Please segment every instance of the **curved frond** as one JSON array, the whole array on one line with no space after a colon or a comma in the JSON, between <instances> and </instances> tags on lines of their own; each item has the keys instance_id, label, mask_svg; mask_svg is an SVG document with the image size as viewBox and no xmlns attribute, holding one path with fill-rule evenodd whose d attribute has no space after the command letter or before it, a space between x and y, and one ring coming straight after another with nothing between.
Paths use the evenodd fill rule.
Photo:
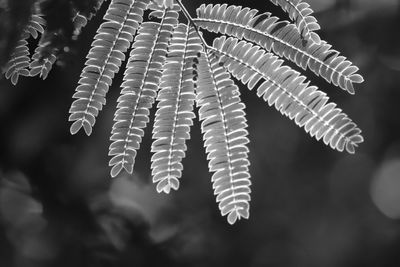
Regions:
<instances>
[{"instance_id":1,"label":"curved frond","mask_svg":"<svg viewBox=\"0 0 400 267\"><path fill-rule=\"evenodd\" d=\"M32 61L29 66L30 70L30 76L34 76L39 75L43 80L46 79L51 69L57 58L56 54L57 54L56 48L48 47L52 38L47 35L50 34L55 34L46 32L42 37L32 57Z\"/></svg>"},{"instance_id":2,"label":"curved frond","mask_svg":"<svg viewBox=\"0 0 400 267\"><path fill-rule=\"evenodd\" d=\"M70 129L71 134L75 134L83 127L87 135L91 134L97 116L102 107L106 102L105 96L112 82L114 75L118 72L122 62L125 60L125 53L129 47L135 33L143 18L143 12L150 0L113 0L110 5L104 17L106 21L102 23L95 37L85 63L86 67L83 69L76 92L73 96L76 100L71 104L69 121L73 121Z\"/></svg>"},{"instance_id":3,"label":"curved frond","mask_svg":"<svg viewBox=\"0 0 400 267\"><path fill-rule=\"evenodd\" d=\"M181 178L183 169L182 160L185 156L186 146L186 140L190 138L190 127L192 126L194 117L193 108L195 98L194 85L193 81L194 77L194 70L193 66L198 54L202 49L201 42L195 30L181 23L175 30L169 46L168 56L164 66L160 86L160 90L157 97L158 103L153 132L154 141L152 145L152 152L156 152L152 157L152 167L153 182L157 184L157 191L162 192L169 193L171 189L177 190L179 186L179 178Z\"/></svg>"},{"instance_id":4,"label":"curved frond","mask_svg":"<svg viewBox=\"0 0 400 267\"><path fill-rule=\"evenodd\" d=\"M84 28L87 24L95 15L100 8L103 3L104 2L109 0L97 0L96 4L95 5L90 7L90 10L81 11L77 11L72 20L74 27L73 38L75 41L80 34L83 27Z\"/></svg>"},{"instance_id":5,"label":"curved frond","mask_svg":"<svg viewBox=\"0 0 400 267\"><path fill-rule=\"evenodd\" d=\"M220 37L214 40L214 51L220 56L219 60L232 74L235 77L252 89L261 82L257 89L257 95L267 101L270 106L275 105L276 109L293 120L307 132L318 140L322 139L324 143L339 151L346 149L349 153L354 153L356 148L363 140L360 129L333 103L328 103L329 99L324 92L320 91L314 86L309 86L309 82L305 82L306 78L290 68L286 66L282 66L283 61L270 53L266 53L263 49L250 43L233 38Z\"/></svg>"},{"instance_id":6,"label":"curved frond","mask_svg":"<svg viewBox=\"0 0 400 267\"><path fill-rule=\"evenodd\" d=\"M249 162L247 158L248 150L246 145L249 141L247 137L246 122L244 109L245 105L241 102L238 88L234 83L224 68L220 66L217 58L210 53L202 53L198 66L198 78L196 90L197 94L196 102L199 107L199 116L202 121L201 126L207 154L209 162L209 170L214 173L212 177L214 191L222 215L228 215L227 219L230 224L241 218L249 218L250 185Z\"/></svg>"},{"instance_id":7,"label":"curved frond","mask_svg":"<svg viewBox=\"0 0 400 267\"><path fill-rule=\"evenodd\" d=\"M354 84L363 82L362 76L356 72L359 69L337 51L332 49L330 45L323 41L318 44L314 42L304 40L299 33L295 25L284 22L278 22L278 18L267 14L267 17L259 22L259 20L264 14L257 15L258 11L254 9L243 8L235 6L219 5L202 5L197 11L198 19L194 20L198 26L206 29L210 31L229 35L241 39L245 39L255 43L267 50L272 51L281 57L285 57L304 69L309 69L329 82L353 94L354 92Z\"/></svg>"},{"instance_id":8,"label":"curved frond","mask_svg":"<svg viewBox=\"0 0 400 267\"><path fill-rule=\"evenodd\" d=\"M87 24L88 23L88 19L83 15L81 13L77 12L74 17L72 21L74 26L73 36L72 39L76 40L80 34L82 30Z\"/></svg>"},{"instance_id":9,"label":"curved frond","mask_svg":"<svg viewBox=\"0 0 400 267\"><path fill-rule=\"evenodd\" d=\"M319 44L321 41L320 37L313 31L319 30L320 26L314 16L312 16L313 12L309 4L300 0L269 0L274 4L281 7L285 11L287 12L289 16L295 23L297 28L301 35L307 40L311 40L316 43Z\"/></svg>"},{"instance_id":10,"label":"curved frond","mask_svg":"<svg viewBox=\"0 0 400 267\"><path fill-rule=\"evenodd\" d=\"M125 169L128 173L132 173L135 160L144 132L143 130L146 126L149 120L150 109L154 103L162 73L161 71L164 63L167 52L167 47L173 31L174 26L177 25L178 13L174 10L166 11L161 23L151 22L146 22L142 24L135 39L125 73L121 91L121 95L118 99L118 104L114 119L115 122L112 131L111 141L113 141L109 149L109 155L113 156L109 163L112 167L110 176L114 177L119 174L122 169Z\"/></svg>"},{"instance_id":11,"label":"curved frond","mask_svg":"<svg viewBox=\"0 0 400 267\"><path fill-rule=\"evenodd\" d=\"M32 57L32 61L29 66L30 70L30 76L35 76L39 75L43 80L46 79L54 64L55 63L60 52L60 48L54 45L53 43L58 43L53 40L57 40L58 32L46 32L42 37ZM95 14L98 10L104 1L105 0L97 0L96 4L90 8L92 9L86 12L87 14L85 15L81 12L76 11L75 15L72 19L72 21L74 28L72 39L76 40L82 29L87 23Z\"/></svg>"},{"instance_id":12,"label":"curved frond","mask_svg":"<svg viewBox=\"0 0 400 267\"><path fill-rule=\"evenodd\" d=\"M7 79L11 78L11 82L15 85L18 81L19 75L25 76L29 76L29 70L30 54L28 46L28 38L31 36L36 39L38 37L39 33L43 34L44 30L43 26L47 23L45 21L40 15L34 14L28 24L25 28L22 34L20 39L17 43L16 47L12 53L9 60L6 65L4 71Z\"/></svg>"}]
</instances>

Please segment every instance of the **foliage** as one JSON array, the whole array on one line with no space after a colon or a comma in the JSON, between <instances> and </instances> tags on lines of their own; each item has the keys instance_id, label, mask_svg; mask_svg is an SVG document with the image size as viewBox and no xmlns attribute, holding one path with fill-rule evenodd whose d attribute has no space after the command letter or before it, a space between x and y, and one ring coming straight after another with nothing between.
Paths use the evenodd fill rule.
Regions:
<instances>
[{"instance_id":1,"label":"foliage","mask_svg":"<svg viewBox=\"0 0 400 267\"><path fill-rule=\"evenodd\" d=\"M299 0L270 0L281 7L295 23L281 20L269 13L262 13L254 9L223 5L202 5L197 10L197 17L192 18L180 1L112 0L92 44L70 109L71 133L76 134L81 128L90 136L98 115L106 101L106 95L115 75L126 58L125 53L131 48L124 76L111 136L110 155L111 176L115 177L123 170L132 173L137 153L147 124L150 120L150 110L154 103L158 102L153 130L152 161L153 182L157 183L157 191L169 193L173 189L177 191L183 168L181 161L185 157L186 147L185 141L190 138L190 130L194 116L194 102L199 108L198 112L211 173L214 191L222 215L226 215L231 225L239 219L249 217L250 183L245 106L240 99L240 92L231 77L235 77L249 88L257 90L257 95L302 127L312 136L339 151L355 152L355 148L363 141L360 129L315 86L310 85L306 77L288 66L283 65L283 58L296 64L304 70L309 69L329 82L353 94L355 84L363 82L362 76L357 73L359 69L315 33L320 28L308 4ZM31 62L28 56L27 41L30 24L26 28L6 70L6 76L16 83L19 75L30 76L39 75L46 78L61 49L54 31L43 31L39 10L32 15L33 29L43 34ZM82 12L77 8L71 20L74 26L72 38L76 39L81 29L99 8L104 1L98 0L89 12ZM203 37L200 29L222 34L209 46ZM148 20L144 15L148 9L149 13Z\"/></svg>"}]
</instances>

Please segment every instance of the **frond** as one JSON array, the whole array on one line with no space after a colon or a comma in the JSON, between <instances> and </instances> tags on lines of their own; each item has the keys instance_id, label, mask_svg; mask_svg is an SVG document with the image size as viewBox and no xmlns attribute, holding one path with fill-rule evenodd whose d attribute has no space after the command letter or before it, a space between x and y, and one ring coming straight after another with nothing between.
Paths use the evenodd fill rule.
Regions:
<instances>
[{"instance_id":1,"label":"frond","mask_svg":"<svg viewBox=\"0 0 400 267\"><path fill-rule=\"evenodd\" d=\"M110 2L102 23L96 33L75 91L69 112L70 132L74 134L83 129L87 136L91 134L98 115L106 103L106 95L129 50L129 56L124 73L110 137L109 156L110 176L115 177L123 171L132 174L137 155L150 117L150 111L157 99L157 106L152 133L151 161L152 179L158 192L168 193L179 188L187 149L186 141L190 139L190 131L194 117L194 103L197 107L209 169L213 174L211 181L221 215L231 224L243 218L249 218L251 186L248 155L248 134L245 107L240 98L239 87L233 82L233 77L239 80L251 90L255 88L257 95L305 130L310 136L322 141L333 149L354 153L363 138L357 125L321 91L298 72L282 63L287 59L305 70L310 70L327 81L353 94L355 84L363 82L363 78L358 72L358 68L325 41L321 40L316 32L320 27L309 5L301 0L269 0L288 14L291 21L281 21L269 12L261 13L255 9L225 4L201 5L197 10L197 18L193 19L180 0L111 0L65 1L56 9L51 5L42 6L50 17L57 20L58 10L65 9L70 16L61 18L70 21L66 28L60 24L44 30L45 21L39 14L39 6L43 1L37 0L31 20L22 33L9 61L4 70L5 75L15 85L20 76L39 76L45 79L67 42L77 39L82 29L106 1ZM202 29L224 35L214 39L213 46L209 46L202 35ZM28 37L38 38L40 32L42 37L31 59L28 45ZM189 24L179 23L181 11ZM145 13L149 20L143 23Z\"/></svg>"},{"instance_id":2,"label":"frond","mask_svg":"<svg viewBox=\"0 0 400 267\"><path fill-rule=\"evenodd\" d=\"M115 123L112 130L111 142L113 141L109 149L109 155L113 157L108 164L112 166L111 175L113 177L119 174L122 169L125 169L128 173L132 173L135 160L144 132L143 130L146 126L149 120L149 111L155 100L162 72L161 72L167 52L167 47L173 31L174 26L178 23L178 13L174 10L166 11L161 23L151 22L146 22L142 24L135 39L125 73L121 91L121 95L118 100L118 104L114 119Z\"/></svg>"},{"instance_id":3,"label":"frond","mask_svg":"<svg viewBox=\"0 0 400 267\"><path fill-rule=\"evenodd\" d=\"M57 32L46 32L42 37L32 57L32 61L29 66L30 70L30 76L35 76L39 75L43 80L46 79L54 64L55 63L60 52L60 47L54 47L53 43L57 38ZM76 11L75 15L72 19L72 21L74 28L72 39L76 40L82 29L98 10L104 1L105 0L98 0L95 6L92 7L92 11L88 11L87 16L80 12Z\"/></svg>"},{"instance_id":4,"label":"frond","mask_svg":"<svg viewBox=\"0 0 400 267\"><path fill-rule=\"evenodd\" d=\"M194 77L194 70L193 65L197 59L197 55L202 49L201 42L195 30L181 23L175 30L169 46L168 56L164 66L160 86L160 90L157 97L158 103L153 132L154 141L152 147L152 152L155 152L152 158L152 167L153 182L157 183L157 191L162 192L169 193L171 189L177 190L179 186L179 178L181 178L183 169L182 160L185 156L186 146L186 140L190 138L190 127L192 126L194 117L193 108L195 98L194 85L193 81Z\"/></svg>"},{"instance_id":5,"label":"frond","mask_svg":"<svg viewBox=\"0 0 400 267\"><path fill-rule=\"evenodd\" d=\"M317 90L318 88L314 86L309 86L309 82L305 82L306 78L290 68L286 66L282 66L283 61L270 53L266 53L263 49L250 43L233 38L220 37L215 40L213 45L216 52L220 56L219 60L232 74L235 77L252 89L261 82L263 83L257 88L257 95L267 101L270 106L275 105L276 109L293 120L307 132L318 140L322 139L325 144L329 145L334 149L341 151L345 149L350 153L354 153L355 149L363 140L360 129L333 103L328 103L329 99L324 92Z\"/></svg>"},{"instance_id":6,"label":"frond","mask_svg":"<svg viewBox=\"0 0 400 267\"><path fill-rule=\"evenodd\" d=\"M287 12L289 16L295 23L298 30L303 37L307 40L311 40L316 43L319 44L321 41L320 37L313 31L319 30L320 26L314 16L312 16L313 10L311 9L309 4L300 0L269 0L274 4L281 7L285 11Z\"/></svg>"},{"instance_id":7,"label":"frond","mask_svg":"<svg viewBox=\"0 0 400 267\"><path fill-rule=\"evenodd\" d=\"M88 12L80 11L76 11L75 15L72 20L74 27L73 38L75 41L80 34L83 27L84 28L87 24L95 15L100 8L104 1L105 2L109 0L97 0L97 2Z\"/></svg>"},{"instance_id":8,"label":"frond","mask_svg":"<svg viewBox=\"0 0 400 267\"><path fill-rule=\"evenodd\" d=\"M85 64L86 66L82 72L76 92L73 96L76 100L71 104L69 121L73 121L70 129L71 134L75 134L83 127L87 135L91 134L97 116L102 107L106 102L105 97L114 76L118 71L121 64L125 59L125 53L130 45L136 31L143 19L143 12L150 0L113 0L110 5L104 17L106 21L102 23L95 36Z\"/></svg>"},{"instance_id":9,"label":"frond","mask_svg":"<svg viewBox=\"0 0 400 267\"><path fill-rule=\"evenodd\" d=\"M44 29L43 27L46 25L46 21L43 19L41 14L37 13L37 14L32 15L30 22L28 24L25 29L25 32L28 33L28 39L30 34L35 40L39 35L39 33L43 35ZM25 33L22 34L25 35Z\"/></svg>"},{"instance_id":10,"label":"frond","mask_svg":"<svg viewBox=\"0 0 400 267\"><path fill-rule=\"evenodd\" d=\"M18 81L19 75L25 76L29 76L29 71L28 69L30 60L30 56L27 39L31 36L36 39L38 37L39 33L43 34L44 30L43 26L47 23L45 21L39 14L34 14L26 27L23 32L20 39L17 43L16 47L12 53L10 59L5 67L5 75L7 79L11 78L11 82L15 85Z\"/></svg>"},{"instance_id":11,"label":"frond","mask_svg":"<svg viewBox=\"0 0 400 267\"><path fill-rule=\"evenodd\" d=\"M30 70L30 76L32 77L38 75L43 79L46 79L51 69L57 58L56 54L58 53L56 48L49 47L50 41L52 38L47 36L50 34L55 34L46 32L42 37L37 48L36 47L35 52L32 57L32 61L29 66Z\"/></svg>"},{"instance_id":12,"label":"frond","mask_svg":"<svg viewBox=\"0 0 400 267\"><path fill-rule=\"evenodd\" d=\"M309 69L329 82L353 94L354 92L354 83L359 83L363 82L362 76L357 73L358 68L355 66L337 51L332 49L330 45L323 41L318 44L314 42L304 40L299 33L295 25L284 22L277 22L279 18L268 15L266 19L259 21L265 14L255 15L259 12L254 9L243 8L235 6L219 5L202 5L197 11L198 19L194 20L198 26L206 29L210 31L229 35L241 39L245 39L255 43L262 47L268 51L272 51L281 57L285 57L304 69Z\"/></svg>"},{"instance_id":13,"label":"frond","mask_svg":"<svg viewBox=\"0 0 400 267\"><path fill-rule=\"evenodd\" d=\"M74 26L73 36L72 39L76 40L80 34L82 30L87 24L88 23L88 19L83 15L81 13L77 12L74 17L72 21Z\"/></svg>"},{"instance_id":14,"label":"frond","mask_svg":"<svg viewBox=\"0 0 400 267\"><path fill-rule=\"evenodd\" d=\"M222 215L228 215L227 219L230 224L234 224L237 219L249 217L250 186L250 175L248 169L249 163L247 156L249 151L246 145L249 141L247 137L246 122L244 109L245 105L241 102L238 88L234 83L224 68L220 66L217 58L212 54L207 51L207 54L203 53L200 58L198 66L197 96L196 101L199 107L199 116L202 121L201 126L206 149L210 172L214 172L212 179L214 191Z\"/></svg>"}]
</instances>

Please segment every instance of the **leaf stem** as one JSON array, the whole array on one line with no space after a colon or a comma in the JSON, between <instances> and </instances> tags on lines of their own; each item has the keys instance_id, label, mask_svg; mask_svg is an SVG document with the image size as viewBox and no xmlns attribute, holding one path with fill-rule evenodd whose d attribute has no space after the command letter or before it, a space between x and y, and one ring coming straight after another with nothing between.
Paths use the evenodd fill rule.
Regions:
<instances>
[{"instance_id":1,"label":"leaf stem","mask_svg":"<svg viewBox=\"0 0 400 267\"><path fill-rule=\"evenodd\" d=\"M176 0L176 1L181 8L185 16L192 25L196 31L207 53L208 48L209 50L209 46L203 37L198 27L189 13L186 8L182 3L181 0Z\"/></svg>"}]
</instances>

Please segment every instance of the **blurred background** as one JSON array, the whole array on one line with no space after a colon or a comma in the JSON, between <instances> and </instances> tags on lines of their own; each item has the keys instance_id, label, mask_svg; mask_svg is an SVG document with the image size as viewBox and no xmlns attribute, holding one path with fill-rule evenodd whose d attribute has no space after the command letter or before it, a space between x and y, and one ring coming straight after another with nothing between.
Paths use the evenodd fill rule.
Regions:
<instances>
[{"instance_id":1,"label":"blurred background","mask_svg":"<svg viewBox=\"0 0 400 267\"><path fill-rule=\"evenodd\" d=\"M151 126L147 131L137 158L134 175L122 175L115 179L110 179L107 156L113 116L122 78L121 73L115 78L107 98L107 104L100 115L92 136L86 137L81 133L75 136L69 134L68 110L92 39L105 11L104 6L96 18L91 21L63 61L55 67L45 81L35 78L21 78L16 87L2 77L0 86L0 267L90 266L237 266L262 267L400 267L400 54L400 0L308 0L314 10L322 28L319 35L359 67L366 81L356 88L356 95L352 96L309 73L308 77L331 97L361 128L365 139L355 155L337 152L312 138L292 122L242 86L242 99L246 103L249 128L252 185L251 218L230 226L220 214L213 193L198 121L192 129L180 190L169 195L157 194L151 180L150 164ZM288 18L279 8L266 1L222 1L229 4L244 5L264 11L270 11L282 18ZM192 16L202 1L184 1Z\"/></svg>"}]
</instances>

